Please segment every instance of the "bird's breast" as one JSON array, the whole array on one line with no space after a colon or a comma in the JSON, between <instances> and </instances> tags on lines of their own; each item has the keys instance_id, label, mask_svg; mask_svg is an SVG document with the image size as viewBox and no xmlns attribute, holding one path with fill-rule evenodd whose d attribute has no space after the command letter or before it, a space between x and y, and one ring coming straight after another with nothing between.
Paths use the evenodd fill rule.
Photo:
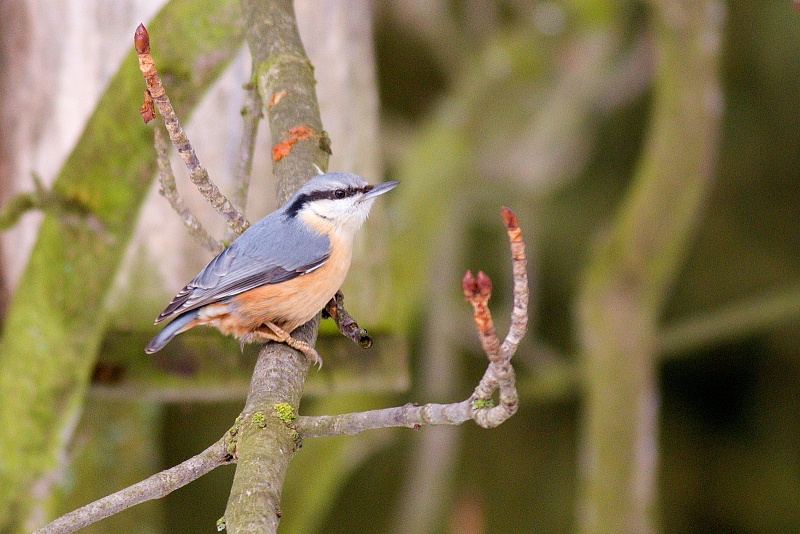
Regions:
<instances>
[{"instance_id":1,"label":"bird's breast","mask_svg":"<svg viewBox=\"0 0 800 534\"><path fill-rule=\"evenodd\" d=\"M330 256L324 264L314 270L280 283L263 285L233 297L228 303L231 314L236 316L244 328L256 329L266 322L272 322L289 332L308 321L324 307L342 285L350 266L352 253L352 241L340 239L331 234Z\"/></svg>"}]
</instances>

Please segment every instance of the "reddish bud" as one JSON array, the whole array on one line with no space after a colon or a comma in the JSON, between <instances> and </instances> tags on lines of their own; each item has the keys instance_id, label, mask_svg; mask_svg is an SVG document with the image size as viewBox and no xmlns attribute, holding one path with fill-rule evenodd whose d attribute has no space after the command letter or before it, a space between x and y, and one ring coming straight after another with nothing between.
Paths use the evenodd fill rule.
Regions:
<instances>
[{"instance_id":1,"label":"reddish bud","mask_svg":"<svg viewBox=\"0 0 800 534\"><path fill-rule=\"evenodd\" d=\"M476 282L476 288L478 293L482 298L487 300L490 298L492 289L492 283L489 277L483 271L479 271Z\"/></svg>"},{"instance_id":2,"label":"reddish bud","mask_svg":"<svg viewBox=\"0 0 800 534\"><path fill-rule=\"evenodd\" d=\"M475 279L470 270L467 270L462 280L462 289L465 299L470 300L477 290L477 283Z\"/></svg>"},{"instance_id":3,"label":"reddish bud","mask_svg":"<svg viewBox=\"0 0 800 534\"><path fill-rule=\"evenodd\" d=\"M501 208L501 212L504 223L509 230L517 229L518 225L518 221L516 216L512 210L504 206Z\"/></svg>"},{"instance_id":4,"label":"reddish bud","mask_svg":"<svg viewBox=\"0 0 800 534\"><path fill-rule=\"evenodd\" d=\"M150 52L149 35L144 25L140 23L135 32L134 39L135 48L138 54L149 54Z\"/></svg>"}]
</instances>

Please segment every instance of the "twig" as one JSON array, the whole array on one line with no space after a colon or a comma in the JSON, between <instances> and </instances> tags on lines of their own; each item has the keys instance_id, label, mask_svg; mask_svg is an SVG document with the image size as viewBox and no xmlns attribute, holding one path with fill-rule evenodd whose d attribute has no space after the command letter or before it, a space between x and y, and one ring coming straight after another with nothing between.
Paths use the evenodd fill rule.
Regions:
<instances>
[{"instance_id":1,"label":"twig","mask_svg":"<svg viewBox=\"0 0 800 534\"><path fill-rule=\"evenodd\" d=\"M42 200L38 195L38 191L17 194L13 197L4 205L0 209L0 231L8 229L15 225L22 216L29 211L41 208Z\"/></svg>"},{"instance_id":2,"label":"twig","mask_svg":"<svg viewBox=\"0 0 800 534\"><path fill-rule=\"evenodd\" d=\"M50 211L58 216L75 215L82 218L91 214L88 207L81 204L77 199L66 197L54 190L46 188L37 174L33 174L34 191L17 194L0 208L0 232L13 227L21 217L29 211L34 210Z\"/></svg>"},{"instance_id":3,"label":"twig","mask_svg":"<svg viewBox=\"0 0 800 534\"><path fill-rule=\"evenodd\" d=\"M160 128L155 128L155 147L157 156L158 174L160 186L160 193L164 196L181 219L192 237L202 246L215 254L222 252L224 245L212 237L204 228L199 220L194 215L181 197L177 192L175 178L172 171L168 155L168 145Z\"/></svg>"},{"instance_id":4,"label":"twig","mask_svg":"<svg viewBox=\"0 0 800 534\"><path fill-rule=\"evenodd\" d=\"M244 102L241 111L243 122L243 132L238 152L231 201L234 207L243 215L245 214L247 198L249 189L256 141L260 121L263 117L263 103L254 83L249 83L244 86L245 92ZM224 238L228 241L233 240L236 236L235 232L229 227Z\"/></svg>"},{"instance_id":5,"label":"twig","mask_svg":"<svg viewBox=\"0 0 800 534\"><path fill-rule=\"evenodd\" d=\"M134 38L135 47L138 55L139 65L147 84L145 102L141 109L143 118L146 122L154 117L152 110L152 102L157 107L163 119L171 140L178 151L184 163L190 172L190 178L203 196L226 221L228 225L236 234L240 234L249 226L249 222L244 217L219 190L215 184L209 178L207 170L201 165L194 150L181 126L162 84L155 67L154 61L150 53L149 36L144 26L140 24L136 30Z\"/></svg>"},{"instance_id":6,"label":"twig","mask_svg":"<svg viewBox=\"0 0 800 534\"><path fill-rule=\"evenodd\" d=\"M330 318L334 320L338 328L343 335L365 349L370 348L374 342L365 329L360 328L358 324L346 310L343 303L344 296L340 289L326 306L322 313L323 318Z\"/></svg>"},{"instance_id":7,"label":"twig","mask_svg":"<svg viewBox=\"0 0 800 534\"><path fill-rule=\"evenodd\" d=\"M479 272L477 279L471 279L471 273L467 273L462 282L465 297L473 304L475 322L480 334L482 345L490 360L487 370L470 398L473 404L485 404L490 401L494 391L499 390L499 405L493 406L487 410L476 412L476 423L487 428L497 426L514 414L518 408L519 400L515 385L515 373L510 361L526 331L529 295L527 277L527 263L524 244L516 216L510 209L503 207L501 211L510 241L514 289L514 300L509 331L502 345L498 347L498 343L488 304L488 300L491 294L491 283L487 275Z\"/></svg>"},{"instance_id":8,"label":"twig","mask_svg":"<svg viewBox=\"0 0 800 534\"><path fill-rule=\"evenodd\" d=\"M158 473L140 482L84 506L64 515L34 532L34 534L68 534L143 502L163 497L175 490L195 480L219 466L231 463L233 460L226 450L225 438L222 438L202 452L176 466Z\"/></svg>"},{"instance_id":9,"label":"twig","mask_svg":"<svg viewBox=\"0 0 800 534\"><path fill-rule=\"evenodd\" d=\"M515 385L515 373L510 361L526 329L527 319L528 290L525 249L517 219L511 210L504 207L502 211L504 221L507 227L511 247L514 284L514 305L509 333L501 346L499 342L487 304L491 293L491 281L482 271L476 278L468 271L461 284L467 299L473 306L475 321L483 347L490 362L477 387L469 399L458 403L417 405L409 403L405 406L332 416L302 416L297 419L295 429L303 438L314 437L357 434L365 430L392 427L417 428L424 425L450 425L459 424L471 419L484 428L496 427L516 412L519 400ZM499 405L492 407L491 396L499 389Z\"/></svg>"}]
</instances>

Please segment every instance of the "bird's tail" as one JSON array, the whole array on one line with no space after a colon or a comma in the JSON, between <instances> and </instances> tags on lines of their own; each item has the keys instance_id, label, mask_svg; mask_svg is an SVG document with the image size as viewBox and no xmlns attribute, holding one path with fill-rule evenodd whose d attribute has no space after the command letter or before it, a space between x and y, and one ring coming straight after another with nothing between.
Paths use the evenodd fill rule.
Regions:
<instances>
[{"instance_id":1,"label":"bird's tail","mask_svg":"<svg viewBox=\"0 0 800 534\"><path fill-rule=\"evenodd\" d=\"M161 330L148 344L145 349L146 354L152 354L162 349L174 336L183 331L188 324L198 317L199 310L191 310L180 315Z\"/></svg>"}]
</instances>

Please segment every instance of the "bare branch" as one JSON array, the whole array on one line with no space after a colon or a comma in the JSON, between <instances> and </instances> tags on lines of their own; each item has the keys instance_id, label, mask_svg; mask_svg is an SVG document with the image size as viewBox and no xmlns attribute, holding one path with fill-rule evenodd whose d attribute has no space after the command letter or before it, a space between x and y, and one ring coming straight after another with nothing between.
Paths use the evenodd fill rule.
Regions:
<instances>
[{"instance_id":1,"label":"bare branch","mask_svg":"<svg viewBox=\"0 0 800 534\"><path fill-rule=\"evenodd\" d=\"M184 163L190 172L190 178L203 196L226 221L229 227L239 235L249 226L249 222L244 217L219 190L215 184L209 178L207 170L201 165L196 154L180 124L159 77L150 51L149 36L144 26L140 24L135 33L134 41L139 61L139 65L147 84L147 92L150 96L145 98L145 102L141 109L143 118L146 122L154 117L150 100L155 104L163 118L171 140L178 151Z\"/></svg>"},{"instance_id":2,"label":"bare branch","mask_svg":"<svg viewBox=\"0 0 800 534\"><path fill-rule=\"evenodd\" d=\"M218 467L233 462L232 458L226 450L225 438L222 438L202 452L176 466L158 473L138 483L86 505L64 515L34 532L34 534L68 534L136 505L146 501L161 498Z\"/></svg>"},{"instance_id":3,"label":"bare branch","mask_svg":"<svg viewBox=\"0 0 800 534\"><path fill-rule=\"evenodd\" d=\"M177 191L175 179L168 156L168 146L161 129L157 127L155 131L155 147L157 156L158 174L160 186L160 192L167 200L180 217L191 236L202 246L215 254L222 252L224 245L212 237L203 227L200 221L193 214Z\"/></svg>"},{"instance_id":4,"label":"bare branch","mask_svg":"<svg viewBox=\"0 0 800 534\"><path fill-rule=\"evenodd\" d=\"M514 297L510 328L501 348L506 359L510 359L511 355L516 352L518 344L525 335L527 326L529 293L527 275L527 262L524 243L516 215L508 207L503 207L501 211L509 238L512 257L512 267L514 288L513 293Z\"/></svg>"},{"instance_id":5,"label":"bare branch","mask_svg":"<svg viewBox=\"0 0 800 534\"><path fill-rule=\"evenodd\" d=\"M244 86L245 92L244 102L241 112L243 120L243 132L238 152L231 201L234 207L244 216L246 209L247 196L249 189L256 141L260 121L263 117L263 103L254 83L249 83ZM231 241L236 237L236 233L229 227L224 239Z\"/></svg>"},{"instance_id":6,"label":"bare branch","mask_svg":"<svg viewBox=\"0 0 800 534\"><path fill-rule=\"evenodd\" d=\"M11 198L7 203L0 208L0 231L6 230L14 226L23 215L29 211L34 210L48 211L57 216L62 217L70 216L82 219L92 219L91 210L78 199L67 197L55 190L46 188L38 175L34 173L32 176L34 184L34 191L30 192L20 193ZM99 222L95 218L92 222L94 227L99 227Z\"/></svg>"},{"instance_id":7,"label":"bare branch","mask_svg":"<svg viewBox=\"0 0 800 534\"><path fill-rule=\"evenodd\" d=\"M396 407L330 416L299 416L295 425L295 429L302 438L349 435L354 435L366 430L395 427L418 428L425 425L455 425L460 424L472 418L473 407L468 399L459 403L443 404L427 404L423 405L409 404L400 407Z\"/></svg>"},{"instance_id":8,"label":"bare branch","mask_svg":"<svg viewBox=\"0 0 800 534\"><path fill-rule=\"evenodd\" d=\"M374 342L365 329L360 328L356 321L346 310L343 303L344 296L340 289L326 306L322 313L323 318L330 318L334 320L338 328L343 335L365 349L370 348Z\"/></svg>"},{"instance_id":9,"label":"bare branch","mask_svg":"<svg viewBox=\"0 0 800 534\"><path fill-rule=\"evenodd\" d=\"M293 427L303 437L314 437L357 434L365 430L392 427L404 427L415 428L425 425L455 425L471 419L484 428L496 427L513 415L518 408L519 400L515 385L515 373L510 361L525 333L527 324L528 289L525 248L517 218L511 210L504 207L501 212L508 231L511 248L514 279L514 305L509 333L501 346L487 305L491 294L491 282L488 276L481 272L475 277L468 271L461 283L466 299L473 305L475 322L483 348L490 362L477 387L469 399L458 403L446 404L407 405L398 407L332 416L300 416ZM494 407L491 399L495 391L499 392L499 404Z\"/></svg>"}]
</instances>

